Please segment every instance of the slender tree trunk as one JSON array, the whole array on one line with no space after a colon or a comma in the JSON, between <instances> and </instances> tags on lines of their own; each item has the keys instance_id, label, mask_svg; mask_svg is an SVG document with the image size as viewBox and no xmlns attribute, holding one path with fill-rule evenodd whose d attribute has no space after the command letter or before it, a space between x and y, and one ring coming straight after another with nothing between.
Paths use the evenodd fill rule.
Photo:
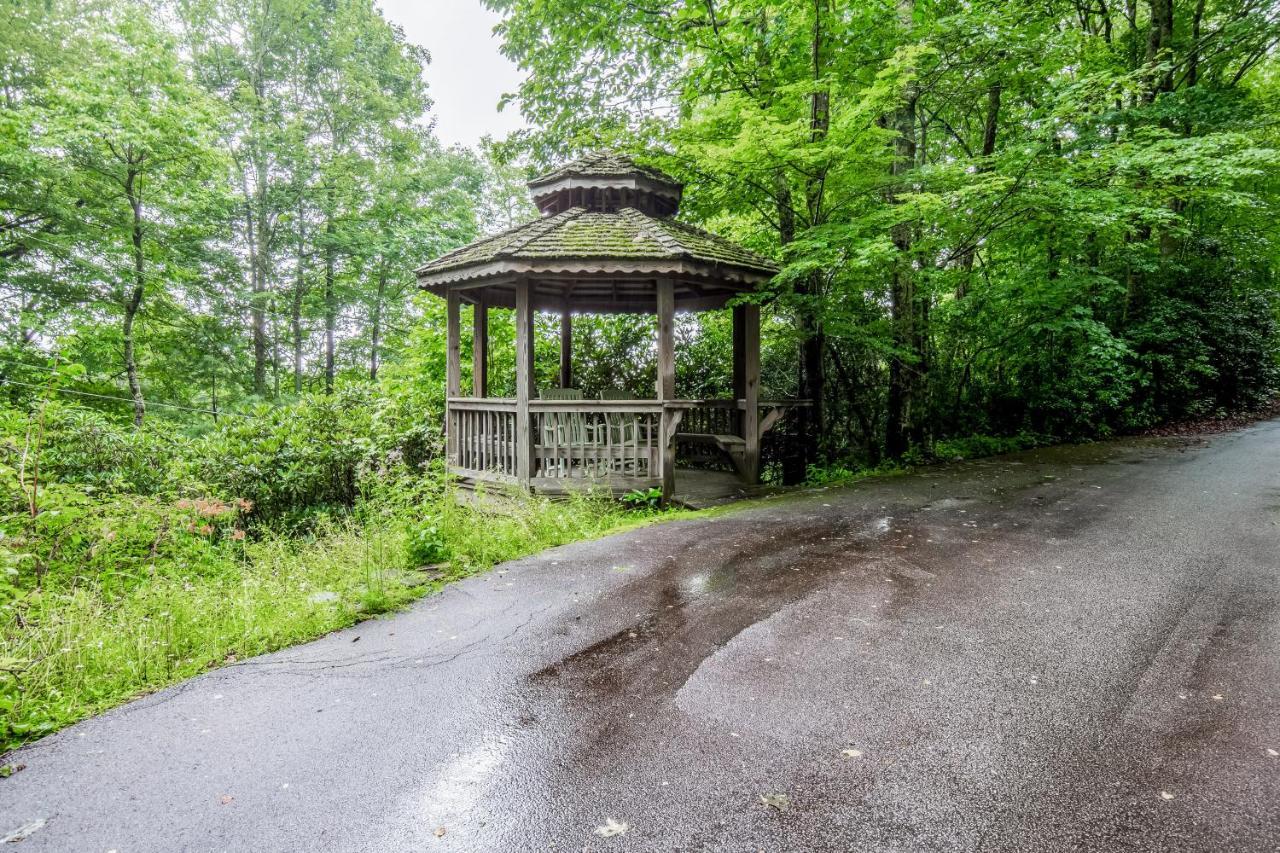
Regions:
<instances>
[{"instance_id":1,"label":"slender tree trunk","mask_svg":"<svg viewBox=\"0 0 1280 853\"><path fill-rule=\"evenodd\" d=\"M272 399L279 399L280 393L280 332L281 324L278 315L271 321L271 361L272 383Z\"/></svg>"},{"instance_id":2,"label":"slender tree trunk","mask_svg":"<svg viewBox=\"0 0 1280 853\"><path fill-rule=\"evenodd\" d=\"M254 360L253 373L253 394L260 396L266 396L266 316L262 300L263 296L262 269L254 196L247 184L247 178L242 172L242 186L245 203L246 236L250 277L250 315L252 348Z\"/></svg>"},{"instance_id":3,"label":"slender tree trunk","mask_svg":"<svg viewBox=\"0 0 1280 853\"><path fill-rule=\"evenodd\" d=\"M300 395L303 390L303 351L304 347L302 323L302 305L305 294L306 276L305 232L303 226L303 213L301 201L298 202L298 222L295 275L295 281L291 302L291 314L290 318L293 354L293 392Z\"/></svg>"},{"instance_id":4,"label":"slender tree trunk","mask_svg":"<svg viewBox=\"0 0 1280 853\"><path fill-rule=\"evenodd\" d=\"M991 167L990 159L994 154L997 138L1002 96L1002 83L994 82L988 88L986 109L983 127L983 137L980 155L982 161L975 167L978 173L990 171ZM965 250L962 263L965 274L960 278L955 297L961 299L966 295L971 281L977 248L976 243Z\"/></svg>"},{"instance_id":5,"label":"slender tree trunk","mask_svg":"<svg viewBox=\"0 0 1280 853\"><path fill-rule=\"evenodd\" d=\"M822 457L826 427L824 400L826 391L824 356L825 338L817 307L822 295L823 276L816 270L797 283L801 298L801 317L802 347L800 395L811 402L802 419L806 450L818 457ZM829 129L830 93L817 87L824 74L822 0L814 0L813 10L814 18L811 46L811 67L815 88L810 97L811 128L810 143L816 146L824 141ZM819 175L806 180L806 203L810 227L821 225L823 217L824 176Z\"/></svg>"},{"instance_id":6,"label":"slender tree trunk","mask_svg":"<svg viewBox=\"0 0 1280 853\"><path fill-rule=\"evenodd\" d=\"M890 314L895 351L890 360L886 424L885 453L891 459L901 458L908 450L913 434L919 434L916 392L919 385L917 370L922 368L916 287L910 256L913 240L912 223L902 220L892 227L890 236L898 253L890 285ZM895 185L890 202L898 203L897 195L916 161L916 110L918 87L914 80L904 86L899 108L895 111L892 124L896 132L892 170ZM898 0L899 24L906 33L911 31L915 0Z\"/></svg>"},{"instance_id":7,"label":"slender tree trunk","mask_svg":"<svg viewBox=\"0 0 1280 853\"><path fill-rule=\"evenodd\" d=\"M127 174L125 189L132 211L132 249L134 265L134 282L124 301L124 314L122 328L124 365L129 389L133 403L135 427L142 427L145 415L145 404L137 370L134 332L135 320L141 306L145 291L145 263L143 249L143 209L140 194L135 191L138 173L131 168Z\"/></svg>"},{"instance_id":8,"label":"slender tree trunk","mask_svg":"<svg viewBox=\"0 0 1280 853\"><path fill-rule=\"evenodd\" d=\"M1139 55L1138 47L1139 39L1137 28L1137 0L1125 0L1125 17L1127 25L1126 33L1128 66L1129 70L1134 70L1138 67Z\"/></svg>"},{"instance_id":9,"label":"slender tree trunk","mask_svg":"<svg viewBox=\"0 0 1280 853\"><path fill-rule=\"evenodd\" d=\"M1200 43L1202 23L1205 9L1205 0L1198 0L1193 12L1192 20L1191 49L1188 62L1187 83L1189 87L1197 86L1198 78L1200 52ZM1186 130L1187 135L1191 135L1189 125Z\"/></svg>"},{"instance_id":10,"label":"slender tree trunk","mask_svg":"<svg viewBox=\"0 0 1280 853\"><path fill-rule=\"evenodd\" d=\"M376 297L371 322L370 381L376 381L378 376L381 336L381 326L383 307L383 302L386 288L387 276L385 264L380 262L377 283Z\"/></svg>"},{"instance_id":11,"label":"slender tree trunk","mask_svg":"<svg viewBox=\"0 0 1280 853\"><path fill-rule=\"evenodd\" d=\"M324 294L325 328L325 394L333 394L335 379L336 313L335 272L335 252L333 244L334 227L331 212L327 217L325 229L326 236Z\"/></svg>"},{"instance_id":12,"label":"slender tree trunk","mask_svg":"<svg viewBox=\"0 0 1280 853\"><path fill-rule=\"evenodd\" d=\"M1155 66L1170 59L1169 53L1172 46L1174 22L1174 9L1173 0L1149 0L1149 10L1150 18L1146 57L1146 64L1152 68L1152 79L1149 85L1146 100L1151 103L1160 93L1172 91L1173 85L1173 70L1171 66L1157 73Z\"/></svg>"}]
</instances>

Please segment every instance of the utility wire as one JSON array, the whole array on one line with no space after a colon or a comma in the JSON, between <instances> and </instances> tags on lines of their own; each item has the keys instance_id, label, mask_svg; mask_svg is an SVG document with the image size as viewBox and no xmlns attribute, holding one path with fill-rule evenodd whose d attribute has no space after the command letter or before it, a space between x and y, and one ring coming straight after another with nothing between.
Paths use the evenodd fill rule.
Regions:
<instances>
[{"instance_id":1,"label":"utility wire","mask_svg":"<svg viewBox=\"0 0 1280 853\"><path fill-rule=\"evenodd\" d=\"M126 403L132 406L134 401L130 398L79 391L63 388L51 388L47 386L24 382L5 377L0 377L0 385L16 385L41 390L52 390L56 392L78 396ZM168 403L151 401L146 401L145 405L149 407L154 406L217 416L224 415L256 420L255 416L236 412L208 410Z\"/></svg>"},{"instance_id":2,"label":"utility wire","mask_svg":"<svg viewBox=\"0 0 1280 853\"><path fill-rule=\"evenodd\" d=\"M22 239L33 240L64 254L54 254L61 260L91 270L97 274L128 279L137 277L139 273L134 269L122 267L113 268L66 254L66 248L60 245L32 235L24 235ZM370 323L368 316L353 316L347 313L335 312L335 319L356 323ZM163 284L167 282L156 273L144 270L140 275L145 282ZM263 306L260 310L264 313L292 319L292 312L285 310ZM248 306L247 310L254 310L252 306Z\"/></svg>"}]
</instances>

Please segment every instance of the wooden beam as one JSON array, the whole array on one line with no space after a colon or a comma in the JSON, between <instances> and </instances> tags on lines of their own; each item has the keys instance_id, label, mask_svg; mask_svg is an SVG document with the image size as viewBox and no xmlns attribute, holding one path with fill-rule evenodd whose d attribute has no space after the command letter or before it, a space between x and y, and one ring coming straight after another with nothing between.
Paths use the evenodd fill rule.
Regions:
<instances>
[{"instance_id":1,"label":"wooden beam","mask_svg":"<svg viewBox=\"0 0 1280 853\"><path fill-rule=\"evenodd\" d=\"M473 307L472 373L473 371L472 397L483 398L488 395L488 305L482 294Z\"/></svg>"},{"instance_id":2,"label":"wooden beam","mask_svg":"<svg viewBox=\"0 0 1280 853\"><path fill-rule=\"evenodd\" d=\"M743 437L746 443L743 468L748 484L755 484L759 479L761 433L759 419L760 361L760 309L758 304L748 304L743 306L742 324L744 377Z\"/></svg>"},{"instance_id":3,"label":"wooden beam","mask_svg":"<svg viewBox=\"0 0 1280 853\"><path fill-rule=\"evenodd\" d=\"M534 389L534 346L533 323L534 315L530 295L531 283L522 277L516 284L515 328L516 344L516 467L517 479L525 488L529 486L533 472L533 435L529 404Z\"/></svg>"},{"instance_id":4,"label":"wooden beam","mask_svg":"<svg viewBox=\"0 0 1280 853\"><path fill-rule=\"evenodd\" d=\"M448 406L447 399L461 395L460 344L459 313L460 297L456 291L451 290L446 293L446 416L445 425L446 437L446 460L451 466L458 463L458 437L457 433L458 417Z\"/></svg>"},{"instance_id":5,"label":"wooden beam","mask_svg":"<svg viewBox=\"0 0 1280 853\"><path fill-rule=\"evenodd\" d=\"M446 320L446 396L453 397L461 395L460 332L460 296L456 291L450 290L446 298L447 315Z\"/></svg>"},{"instance_id":6,"label":"wooden beam","mask_svg":"<svg viewBox=\"0 0 1280 853\"><path fill-rule=\"evenodd\" d=\"M656 389L658 400L675 399L674 316L674 287L671 279L658 279L656 287L657 340L657 351L658 363Z\"/></svg>"},{"instance_id":7,"label":"wooden beam","mask_svg":"<svg viewBox=\"0 0 1280 853\"><path fill-rule=\"evenodd\" d=\"M560 349L559 380L561 388L573 388L572 353L572 317L568 309L564 307L561 311L560 320Z\"/></svg>"},{"instance_id":8,"label":"wooden beam","mask_svg":"<svg viewBox=\"0 0 1280 853\"><path fill-rule=\"evenodd\" d=\"M744 312L745 306L739 305L732 308L732 396L734 400L744 399L746 380L745 372L744 323Z\"/></svg>"},{"instance_id":9,"label":"wooden beam","mask_svg":"<svg viewBox=\"0 0 1280 853\"><path fill-rule=\"evenodd\" d=\"M674 317L674 282L670 279L658 279L656 283L657 345L657 370L656 391L657 399L664 402L675 398ZM663 500L669 500L674 491L675 465L674 431L681 413L664 406L660 426L659 470Z\"/></svg>"}]
</instances>

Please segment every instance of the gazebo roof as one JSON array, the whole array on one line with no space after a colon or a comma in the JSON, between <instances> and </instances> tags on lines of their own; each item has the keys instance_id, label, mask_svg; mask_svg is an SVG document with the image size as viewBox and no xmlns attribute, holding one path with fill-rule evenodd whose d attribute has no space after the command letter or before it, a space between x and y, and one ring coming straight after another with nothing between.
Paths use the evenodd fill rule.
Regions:
<instances>
[{"instance_id":1,"label":"gazebo roof","mask_svg":"<svg viewBox=\"0 0 1280 853\"><path fill-rule=\"evenodd\" d=\"M669 185L678 191L681 185L675 179L656 168L639 164L629 156L607 151L591 153L563 165L528 182L528 186L536 193L537 189L571 177L604 179L641 177L657 183Z\"/></svg>"},{"instance_id":2,"label":"gazebo roof","mask_svg":"<svg viewBox=\"0 0 1280 853\"><path fill-rule=\"evenodd\" d=\"M515 279L526 276L532 283L535 307L590 312L653 312L654 280L667 277L675 282L676 307L690 309L719 308L735 295L773 277L778 267L770 260L726 239L660 214L678 204L680 185L656 169L638 166L629 157L599 153L568 164L529 183L545 214L542 218L477 241L427 263L416 271L421 286L440 295L457 288L465 302L474 302L483 297L488 305L513 306Z\"/></svg>"}]
</instances>

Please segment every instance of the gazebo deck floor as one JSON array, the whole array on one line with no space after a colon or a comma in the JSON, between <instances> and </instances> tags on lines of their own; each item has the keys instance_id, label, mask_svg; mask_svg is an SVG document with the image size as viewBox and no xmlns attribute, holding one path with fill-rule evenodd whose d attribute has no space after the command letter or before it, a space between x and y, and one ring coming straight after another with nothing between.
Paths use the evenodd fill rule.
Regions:
<instances>
[{"instance_id":1,"label":"gazebo deck floor","mask_svg":"<svg viewBox=\"0 0 1280 853\"><path fill-rule=\"evenodd\" d=\"M694 509L700 509L730 503L750 497L761 492L761 487L748 484L733 472L681 467L676 469L672 502ZM658 482L649 478L610 476L597 479L541 477L532 479L530 491L553 498L593 490L610 493L615 497L621 497L634 490L642 490L657 486ZM478 489L494 495L499 495L513 488L513 484L507 481L479 478L461 477L458 482L464 498Z\"/></svg>"},{"instance_id":2,"label":"gazebo deck floor","mask_svg":"<svg viewBox=\"0 0 1280 853\"><path fill-rule=\"evenodd\" d=\"M763 487L746 483L733 472L686 468L678 468L675 477L675 488L672 501L692 509L702 509L726 504L745 499L761 493Z\"/></svg>"}]
</instances>

